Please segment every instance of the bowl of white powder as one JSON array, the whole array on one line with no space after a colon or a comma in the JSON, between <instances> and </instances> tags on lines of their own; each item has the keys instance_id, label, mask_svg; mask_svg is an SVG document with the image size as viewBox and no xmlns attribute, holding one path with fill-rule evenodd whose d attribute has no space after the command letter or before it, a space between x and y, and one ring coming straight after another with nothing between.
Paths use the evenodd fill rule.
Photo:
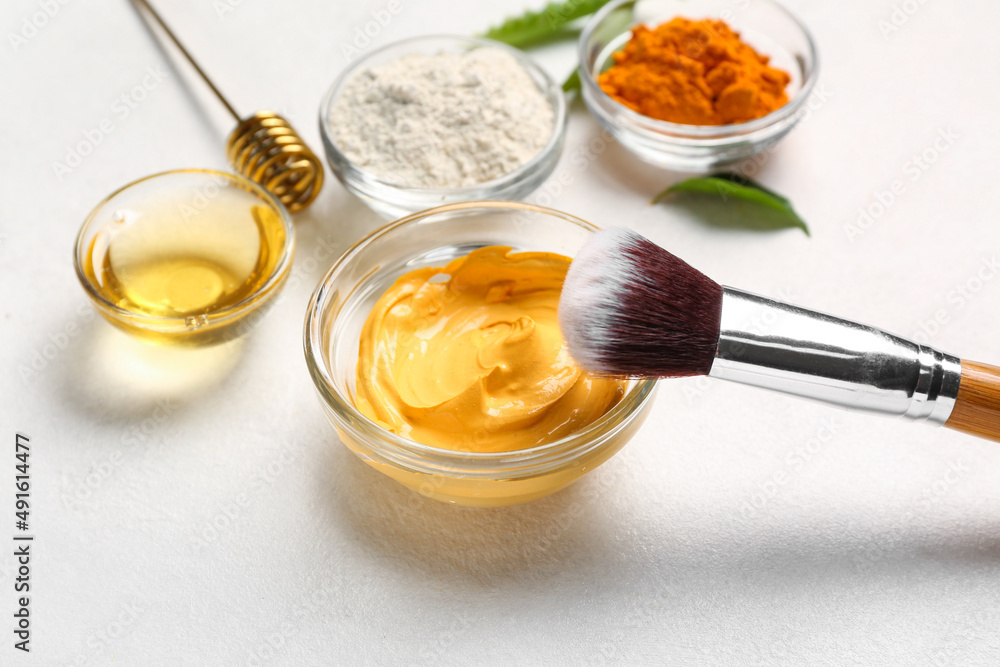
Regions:
<instances>
[{"instance_id":1,"label":"bowl of white powder","mask_svg":"<svg viewBox=\"0 0 1000 667\"><path fill-rule=\"evenodd\" d=\"M522 52L496 41L458 36L431 36L407 39L374 51L345 70L327 93L320 108L320 128L328 161L333 171L344 186L382 216L393 218L442 204L478 200L521 200L540 186L553 171L561 154L566 128L566 102L560 87Z\"/></svg>"}]
</instances>

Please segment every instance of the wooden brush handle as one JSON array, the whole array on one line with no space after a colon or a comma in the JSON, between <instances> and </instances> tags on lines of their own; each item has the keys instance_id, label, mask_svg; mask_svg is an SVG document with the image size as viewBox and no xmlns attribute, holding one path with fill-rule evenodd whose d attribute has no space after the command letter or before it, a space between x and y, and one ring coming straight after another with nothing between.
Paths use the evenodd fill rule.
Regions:
<instances>
[{"instance_id":1,"label":"wooden brush handle","mask_svg":"<svg viewBox=\"0 0 1000 667\"><path fill-rule=\"evenodd\" d=\"M944 426L972 435L1000 442L1000 367L964 360L960 361L962 369L958 395L951 416Z\"/></svg>"}]
</instances>

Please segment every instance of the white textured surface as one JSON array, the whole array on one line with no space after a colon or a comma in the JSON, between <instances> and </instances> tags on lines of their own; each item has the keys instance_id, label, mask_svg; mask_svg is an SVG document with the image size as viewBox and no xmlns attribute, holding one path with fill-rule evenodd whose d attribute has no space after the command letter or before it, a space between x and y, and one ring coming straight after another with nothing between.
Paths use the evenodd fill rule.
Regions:
<instances>
[{"instance_id":1,"label":"white textured surface","mask_svg":"<svg viewBox=\"0 0 1000 667\"><path fill-rule=\"evenodd\" d=\"M4 375L0 400L0 545L11 544L14 430L32 435L34 492L33 653L12 650L12 548L0 547L0 665L532 663L774 665L996 665L1000 660L1000 448L948 431L858 416L702 379L663 384L654 413L633 443L607 465L564 493L526 506L486 511L458 509L426 501L367 468L337 442L318 409L301 351L300 332L307 296L335 253L379 222L331 179L314 209L300 217L295 275L281 302L242 348L191 358L143 359L136 347L91 315L69 261L73 237L86 212L105 194L135 177L171 167L225 167L221 146L230 123L182 70L169 65L124 1L68 0L27 43L14 50L8 34L50 0L7 0L0 11L3 177L0 181L0 358ZM893 18L893 2L818 3L794 1L819 41L826 98L765 164L757 177L792 199L815 232L754 233L704 226L685 213L646 204L670 180L605 143L584 110L574 109L563 163L541 200L601 223L629 224L720 281L912 334L933 330L932 343L968 357L999 362L1000 281L988 264L1000 251L996 173L1000 11L989 1L896 3L917 10L885 39L877 22ZM317 149L318 100L345 63L343 48L387 2L243 1L220 17L215 3L178 0L158 4L242 111L271 106L288 115ZM473 33L517 8L517 3L400 2L400 8L371 44L429 32ZM106 118L99 146L60 179L52 166ZM897 180L895 202L852 242L845 230ZM133 109L115 100L142 82L151 67L166 74ZM569 71L573 49L556 45L537 52L556 77ZM936 160L924 171L911 160L925 151ZM35 361L38 373L22 379L18 369Z\"/></svg>"}]
</instances>

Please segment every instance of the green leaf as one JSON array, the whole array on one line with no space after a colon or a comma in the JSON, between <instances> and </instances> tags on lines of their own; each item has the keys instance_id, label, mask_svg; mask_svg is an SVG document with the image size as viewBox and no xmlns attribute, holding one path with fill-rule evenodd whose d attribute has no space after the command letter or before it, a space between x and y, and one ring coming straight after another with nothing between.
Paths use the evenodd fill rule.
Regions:
<instances>
[{"instance_id":1,"label":"green leaf","mask_svg":"<svg viewBox=\"0 0 1000 667\"><path fill-rule=\"evenodd\" d=\"M571 93L569 92L580 90L582 83L580 77L579 69L574 69L572 72L562 85L562 90L566 93Z\"/></svg>"},{"instance_id":2,"label":"green leaf","mask_svg":"<svg viewBox=\"0 0 1000 667\"><path fill-rule=\"evenodd\" d=\"M667 188L654 197L651 203L655 204L672 195L684 193L713 196L719 202L726 203L743 204L739 221L741 226L760 229L801 228L808 237L810 233L806 223L795 211L787 198L744 177L731 173L722 173L704 177L698 177L685 180Z\"/></svg>"},{"instance_id":3,"label":"green leaf","mask_svg":"<svg viewBox=\"0 0 1000 667\"><path fill-rule=\"evenodd\" d=\"M521 48L546 41L556 37L567 36L576 34L566 29L568 24L575 20L594 13L610 0L564 0L560 2L551 2L539 11L527 11L522 15L509 18L501 24L486 31L482 36Z\"/></svg>"},{"instance_id":4,"label":"green leaf","mask_svg":"<svg viewBox=\"0 0 1000 667\"><path fill-rule=\"evenodd\" d=\"M770 195L780 201L790 205L790 201L783 196L755 181L739 174L728 172L721 172L712 175L713 178L723 179L735 184L739 185L752 187L760 190Z\"/></svg>"}]
</instances>

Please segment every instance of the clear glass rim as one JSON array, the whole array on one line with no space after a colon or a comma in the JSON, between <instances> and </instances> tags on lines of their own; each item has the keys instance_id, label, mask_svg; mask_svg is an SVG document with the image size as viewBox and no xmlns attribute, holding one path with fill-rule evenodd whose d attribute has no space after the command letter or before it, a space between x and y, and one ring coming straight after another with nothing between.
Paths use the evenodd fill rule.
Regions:
<instances>
[{"instance_id":1,"label":"clear glass rim","mask_svg":"<svg viewBox=\"0 0 1000 667\"><path fill-rule=\"evenodd\" d=\"M240 175L212 169L198 168L186 168L158 172L138 179L118 188L95 205L84 221L77 235L74 247L74 267L78 278L92 301L104 310L121 318L127 318L131 321L142 322L162 327L173 325L180 327L186 326L186 317L164 317L148 315L124 308L106 299L87 277L83 267L84 257L87 252L84 240L97 218L98 213L118 196L136 186L157 178L183 174L199 174L222 177L253 192L270 204L281 220L287 239L280 258L265 283L256 290L239 301L224 308L205 314L211 320L217 322L231 318L257 302L281 283L290 268L295 246L295 229L289 213L279 200L264 188Z\"/></svg>"},{"instance_id":2,"label":"clear glass rim","mask_svg":"<svg viewBox=\"0 0 1000 667\"><path fill-rule=\"evenodd\" d=\"M580 78L587 92L605 105L613 105L635 124L653 132L674 135L684 135L688 139L712 139L724 135L736 136L749 134L769 127L794 114L805 103L812 91L818 78L820 64L816 45L811 33L799 17L783 5L771 0L756 0L781 12L799 29L807 44L812 66L796 95L783 106L760 118L745 122L722 125L696 125L675 123L656 119L641 114L618 102L605 93L596 82L588 63L587 45L594 32L611 13L625 5L634 4L639 0L613 0L602 8L587 21L578 41L578 56L581 69L585 69Z\"/></svg>"},{"instance_id":3,"label":"clear glass rim","mask_svg":"<svg viewBox=\"0 0 1000 667\"><path fill-rule=\"evenodd\" d=\"M543 166L548 156L559 147L565 134L567 125L567 105L563 91L547 73L522 51L501 42L485 38L446 34L433 34L407 38L384 45L368 53L347 67L337 78L325 94L320 106L319 120L320 132L326 149L336 154L337 158L350 169L352 179L362 178L378 187L404 193L429 197L437 195L460 196L464 194L474 195L490 190L499 191L508 188ZM411 44L432 41L450 41L458 43L500 49L510 54L537 79L544 82L546 99L555 100L553 131L546 144L527 162L513 171L488 181L455 188L430 188L410 186L384 179L362 168L351 160L339 149L328 128L329 113L343 84L371 60L387 51Z\"/></svg>"},{"instance_id":4,"label":"clear glass rim","mask_svg":"<svg viewBox=\"0 0 1000 667\"><path fill-rule=\"evenodd\" d=\"M635 416L651 395L656 383L654 379L638 379L618 404L590 425L558 440L532 448L501 452L469 452L435 447L417 442L386 430L361 413L347 396L338 389L325 360L327 340L324 334L324 315L333 292L331 285L352 258L374 241L401 228L437 214L480 208L487 209L513 209L551 215L579 226L588 231L598 231L598 227L577 217L554 209L521 202L497 201L472 201L444 205L405 216L374 231L351 246L326 273L311 297L307 310L304 331L304 351L311 376L324 402L342 419L357 426L369 440L375 440L388 449L419 457L424 468L435 463L452 465L463 463L487 473L494 468L509 465L543 465L568 454L581 454L601 442L600 436L621 426Z\"/></svg>"}]
</instances>

